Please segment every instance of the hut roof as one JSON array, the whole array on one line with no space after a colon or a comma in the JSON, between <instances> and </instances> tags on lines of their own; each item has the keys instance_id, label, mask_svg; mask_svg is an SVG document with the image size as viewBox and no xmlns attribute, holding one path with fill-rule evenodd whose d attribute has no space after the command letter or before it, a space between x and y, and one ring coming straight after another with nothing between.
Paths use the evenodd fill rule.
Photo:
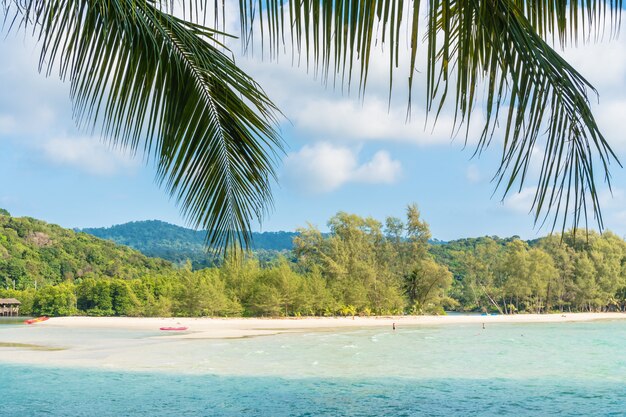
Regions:
<instances>
[{"instance_id":1,"label":"hut roof","mask_svg":"<svg viewBox=\"0 0 626 417\"><path fill-rule=\"evenodd\" d=\"M12 298L4 299L0 298L0 305L20 305L21 303L21 302L14 298Z\"/></svg>"}]
</instances>

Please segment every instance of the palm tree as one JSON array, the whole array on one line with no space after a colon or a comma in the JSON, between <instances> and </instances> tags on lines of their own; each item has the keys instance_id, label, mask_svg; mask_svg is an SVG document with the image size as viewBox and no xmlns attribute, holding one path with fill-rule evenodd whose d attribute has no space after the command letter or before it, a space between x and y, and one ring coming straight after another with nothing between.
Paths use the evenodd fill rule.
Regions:
<instances>
[{"instance_id":1,"label":"palm tree","mask_svg":"<svg viewBox=\"0 0 626 417\"><path fill-rule=\"evenodd\" d=\"M480 89L485 91L481 106L486 116L476 152L480 153L491 144L495 132L503 138L500 167L494 178L505 194L524 185L532 151L540 146L545 150L533 205L535 221L551 220L553 228L570 220L575 226L592 214L601 228L602 220L597 194L595 166L610 186L609 164L618 160L599 130L589 105L589 95L598 93L553 47L601 36L606 31L613 37L620 24L621 1L515 0L433 0L423 3L418 0L239 0L242 47L247 50L255 33L274 59L287 44L326 80L332 79L349 88L355 78L360 93L366 90L372 50L382 44L388 49L390 94L400 55L407 54L410 62L407 83L410 109L415 74L419 65L426 68L426 107L436 118L445 102L454 105L456 126L467 137L470 118L475 111ZM225 0L210 2L180 0L182 13L175 13L175 3L157 0L1 0L7 29L30 31L41 43L40 71L50 76L56 70L70 85L75 119L79 126L99 130L106 141L156 160L157 178L175 198L191 225L210 230L210 242L218 245L249 244L251 221L263 218L272 202L270 189L283 142L276 127L280 113L261 87L237 66L224 43ZM427 52L423 63L417 57L421 47Z\"/></svg>"}]
</instances>

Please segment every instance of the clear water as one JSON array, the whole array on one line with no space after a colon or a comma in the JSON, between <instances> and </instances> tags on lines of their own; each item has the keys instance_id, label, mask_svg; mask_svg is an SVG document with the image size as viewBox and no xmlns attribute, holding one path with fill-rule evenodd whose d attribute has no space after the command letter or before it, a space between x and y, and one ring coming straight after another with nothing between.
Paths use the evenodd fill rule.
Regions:
<instances>
[{"instance_id":1,"label":"clear water","mask_svg":"<svg viewBox=\"0 0 626 417\"><path fill-rule=\"evenodd\" d=\"M0 325L8 325L19 324L23 324L24 321L32 317L16 316L10 317L4 316L0 316Z\"/></svg>"},{"instance_id":2,"label":"clear water","mask_svg":"<svg viewBox=\"0 0 626 417\"><path fill-rule=\"evenodd\" d=\"M158 337L158 333L56 329L48 327L0 326L0 342L35 343L67 348L58 352L0 347L0 416L239 416L438 416L497 415L526 416L554 415L591 416L626 415L626 353L622 347L626 337L626 321L588 323L491 325L484 330L475 325L400 328L396 332L386 329L291 334L235 340L182 340Z\"/></svg>"}]
</instances>

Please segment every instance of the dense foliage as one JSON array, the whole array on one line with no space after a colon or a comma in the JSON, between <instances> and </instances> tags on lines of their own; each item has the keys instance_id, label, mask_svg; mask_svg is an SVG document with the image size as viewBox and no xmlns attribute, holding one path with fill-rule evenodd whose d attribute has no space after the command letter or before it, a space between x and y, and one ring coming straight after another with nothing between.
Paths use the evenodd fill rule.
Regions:
<instances>
[{"instance_id":1,"label":"dense foliage","mask_svg":"<svg viewBox=\"0 0 626 417\"><path fill-rule=\"evenodd\" d=\"M571 231L564 234L545 237L529 243L517 239L505 240L487 237L472 240L470 245L451 246L445 257L441 256L442 262L446 264L454 274L455 280L449 295L458 300L464 310L490 310L502 313L527 312L624 310L626 306L626 242L611 232L600 235L595 232L584 233Z\"/></svg>"},{"instance_id":2,"label":"dense foliage","mask_svg":"<svg viewBox=\"0 0 626 417\"><path fill-rule=\"evenodd\" d=\"M106 228L86 228L81 231L103 239L111 240L118 244L125 245L138 250L147 256L156 257L168 260L180 266L190 259L193 269L200 269L221 264L223 258L222 254L207 251L207 232L194 230L155 220L131 222ZM296 233L279 231L280 232L253 232L251 250L262 262L275 258L279 255L288 256L293 247L292 241Z\"/></svg>"},{"instance_id":3,"label":"dense foliage","mask_svg":"<svg viewBox=\"0 0 626 417\"><path fill-rule=\"evenodd\" d=\"M291 258L279 257L264 262L253 256L228 256L220 266L193 271L190 261L179 267L159 259L149 258L132 249L32 219L0 215L0 297L14 297L20 299L24 314L68 315L72 314L138 316L262 316L405 314L440 314L447 310L510 313L529 312L625 310L626 306L626 242L612 233L567 233L525 242L516 237L505 239L486 237L432 244L428 224L422 220L416 206L409 206L405 220L391 217L383 222L341 212L329 220L329 234L310 226L297 231Z\"/></svg>"},{"instance_id":4,"label":"dense foliage","mask_svg":"<svg viewBox=\"0 0 626 417\"><path fill-rule=\"evenodd\" d=\"M73 282L87 278L117 278L127 280L138 278L149 272L166 271L173 269L169 262L155 258L150 258L132 249L99 239L84 233L79 233L30 218L15 218L0 213L0 286L18 289L36 288L68 282Z\"/></svg>"}]
</instances>

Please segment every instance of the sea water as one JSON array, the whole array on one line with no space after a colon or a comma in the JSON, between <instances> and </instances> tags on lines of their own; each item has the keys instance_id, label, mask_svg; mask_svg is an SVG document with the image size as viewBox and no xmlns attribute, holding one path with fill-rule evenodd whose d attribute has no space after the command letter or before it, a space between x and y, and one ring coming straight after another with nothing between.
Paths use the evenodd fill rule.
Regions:
<instances>
[{"instance_id":1,"label":"sea water","mask_svg":"<svg viewBox=\"0 0 626 417\"><path fill-rule=\"evenodd\" d=\"M40 348L0 347L0 416L421 416L451 416L486 415L537 416L550 415L591 416L626 415L626 321L579 323L525 324L456 325L346 330L282 334L264 337L222 340L198 340L161 337L154 332L76 330L48 327L0 326L0 342L30 344Z\"/></svg>"}]
</instances>

